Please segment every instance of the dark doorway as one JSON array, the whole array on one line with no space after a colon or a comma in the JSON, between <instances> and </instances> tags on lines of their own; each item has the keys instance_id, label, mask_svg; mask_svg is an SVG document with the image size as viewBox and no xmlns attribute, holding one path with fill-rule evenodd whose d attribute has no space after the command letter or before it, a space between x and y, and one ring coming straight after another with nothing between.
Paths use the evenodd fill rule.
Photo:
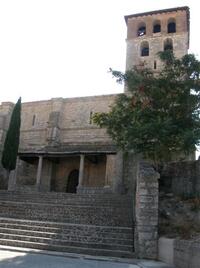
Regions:
<instances>
[{"instance_id":1,"label":"dark doorway","mask_svg":"<svg viewBox=\"0 0 200 268\"><path fill-rule=\"evenodd\" d=\"M74 170L70 172L68 179L66 190L66 192L71 193L76 193L76 188L78 185L79 172L78 170Z\"/></svg>"}]
</instances>

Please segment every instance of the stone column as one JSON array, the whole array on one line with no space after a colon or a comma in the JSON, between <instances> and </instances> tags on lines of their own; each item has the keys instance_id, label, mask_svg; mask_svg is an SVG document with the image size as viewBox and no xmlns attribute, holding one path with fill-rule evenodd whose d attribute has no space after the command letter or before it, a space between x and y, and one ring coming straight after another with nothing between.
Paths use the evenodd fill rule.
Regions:
<instances>
[{"instance_id":1,"label":"stone column","mask_svg":"<svg viewBox=\"0 0 200 268\"><path fill-rule=\"evenodd\" d=\"M84 171L84 163L85 155L80 155L80 161L79 176L79 182L78 187L81 187L83 185Z\"/></svg>"},{"instance_id":2,"label":"stone column","mask_svg":"<svg viewBox=\"0 0 200 268\"><path fill-rule=\"evenodd\" d=\"M114 179L113 184L113 188L114 192L119 193L123 193L124 191L123 174L123 153L124 152L120 151L116 154L115 159L115 177L112 179Z\"/></svg>"},{"instance_id":3,"label":"stone column","mask_svg":"<svg viewBox=\"0 0 200 268\"><path fill-rule=\"evenodd\" d=\"M16 162L16 166L15 170L11 171L10 174L8 184L8 189L9 191L13 191L16 190L17 175L19 164L19 162L20 160L18 156Z\"/></svg>"},{"instance_id":4,"label":"stone column","mask_svg":"<svg viewBox=\"0 0 200 268\"><path fill-rule=\"evenodd\" d=\"M115 161L115 155L111 155L107 154L106 157L106 166L105 177L105 181L104 188L110 188L112 184L112 181L115 176L114 174L115 170L115 165L114 167Z\"/></svg>"},{"instance_id":5,"label":"stone column","mask_svg":"<svg viewBox=\"0 0 200 268\"><path fill-rule=\"evenodd\" d=\"M104 187L105 187L110 184L108 182L109 180L109 168L108 161L109 163L108 159L109 159L108 155L106 155L106 165L105 178Z\"/></svg>"},{"instance_id":6,"label":"stone column","mask_svg":"<svg viewBox=\"0 0 200 268\"><path fill-rule=\"evenodd\" d=\"M42 170L43 156L39 156L38 165L37 171L36 184L37 189L39 189L41 184L41 176Z\"/></svg>"}]
</instances>

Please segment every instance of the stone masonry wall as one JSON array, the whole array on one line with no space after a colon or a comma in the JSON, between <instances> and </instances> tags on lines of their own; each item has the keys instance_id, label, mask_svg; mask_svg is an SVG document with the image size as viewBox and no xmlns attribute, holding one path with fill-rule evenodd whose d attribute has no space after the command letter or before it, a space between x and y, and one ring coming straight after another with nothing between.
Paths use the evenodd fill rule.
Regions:
<instances>
[{"instance_id":1,"label":"stone masonry wall","mask_svg":"<svg viewBox=\"0 0 200 268\"><path fill-rule=\"evenodd\" d=\"M154 14L146 16L142 16L134 17L128 19L127 28L127 44L126 69L131 69L135 65L139 65L143 62L147 63L147 66L154 69L154 62L156 59L158 71L162 65L159 59L157 53L164 50L164 41L168 38L172 39L173 43L173 50L176 57L181 57L187 53L189 40L186 10L178 10L178 11L162 13ZM149 42L149 56L141 57L140 54L140 48L141 42ZM169 19L174 19L176 22L176 33L167 33L167 25ZM138 28L142 23L146 23L146 34L142 36L137 37L137 32ZM161 25L161 32L157 33L153 33L153 24L160 21Z\"/></svg>"},{"instance_id":2,"label":"stone masonry wall","mask_svg":"<svg viewBox=\"0 0 200 268\"><path fill-rule=\"evenodd\" d=\"M40 101L24 103L22 105L22 112L21 133L20 148L29 148L36 149L45 146L50 142L71 143L75 144L78 143L91 143L101 142L105 143L107 142L111 143L111 139L107 134L105 129L101 129L92 123L92 115L96 112L107 112L114 101L117 95L103 95L101 96L85 97L64 99L62 98L45 101ZM0 114L1 116L1 109Z\"/></svg>"},{"instance_id":3,"label":"stone masonry wall","mask_svg":"<svg viewBox=\"0 0 200 268\"><path fill-rule=\"evenodd\" d=\"M199 268L200 266L200 237L199 239L189 240L191 241L186 240L182 240L176 239L174 245L174 263L175 267L180 268Z\"/></svg>"},{"instance_id":4,"label":"stone masonry wall","mask_svg":"<svg viewBox=\"0 0 200 268\"><path fill-rule=\"evenodd\" d=\"M140 162L138 165L137 176L136 195L135 218L135 249L137 257L142 258L153 259L157 259L158 249L158 181L159 175L148 162Z\"/></svg>"},{"instance_id":5,"label":"stone masonry wall","mask_svg":"<svg viewBox=\"0 0 200 268\"><path fill-rule=\"evenodd\" d=\"M166 165L165 165L163 170L161 173L160 186L160 190L166 192L171 192L176 196L180 196L188 198L189 197L200 197L200 176L199 178L200 170L200 160L196 160L198 161L187 161L173 162Z\"/></svg>"}]
</instances>

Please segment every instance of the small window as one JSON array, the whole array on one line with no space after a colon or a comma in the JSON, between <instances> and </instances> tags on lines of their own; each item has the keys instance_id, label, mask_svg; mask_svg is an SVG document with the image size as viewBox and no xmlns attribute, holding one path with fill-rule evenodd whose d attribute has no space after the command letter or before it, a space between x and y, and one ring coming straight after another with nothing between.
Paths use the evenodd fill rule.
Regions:
<instances>
[{"instance_id":1,"label":"small window","mask_svg":"<svg viewBox=\"0 0 200 268\"><path fill-rule=\"evenodd\" d=\"M160 21L155 21L154 24L153 29L153 33L157 33L161 32L161 26Z\"/></svg>"},{"instance_id":2,"label":"small window","mask_svg":"<svg viewBox=\"0 0 200 268\"><path fill-rule=\"evenodd\" d=\"M157 68L157 63L158 62L154 61L154 70L158 69Z\"/></svg>"},{"instance_id":3,"label":"small window","mask_svg":"<svg viewBox=\"0 0 200 268\"><path fill-rule=\"evenodd\" d=\"M143 24L142 25L138 27L137 35L140 36L144 36L146 33L146 26L147 25Z\"/></svg>"},{"instance_id":4,"label":"small window","mask_svg":"<svg viewBox=\"0 0 200 268\"><path fill-rule=\"evenodd\" d=\"M90 113L89 124L93 124L93 112L91 111Z\"/></svg>"},{"instance_id":5,"label":"small window","mask_svg":"<svg viewBox=\"0 0 200 268\"><path fill-rule=\"evenodd\" d=\"M32 126L36 125L35 124L36 119L36 115L33 115L32 122Z\"/></svg>"},{"instance_id":6,"label":"small window","mask_svg":"<svg viewBox=\"0 0 200 268\"><path fill-rule=\"evenodd\" d=\"M148 42L143 42L141 45L141 56L149 56L149 46Z\"/></svg>"},{"instance_id":7,"label":"small window","mask_svg":"<svg viewBox=\"0 0 200 268\"><path fill-rule=\"evenodd\" d=\"M175 33L176 31L176 23L174 19L170 19L168 22L168 33Z\"/></svg>"},{"instance_id":8,"label":"small window","mask_svg":"<svg viewBox=\"0 0 200 268\"><path fill-rule=\"evenodd\" d=\"M164 51L170 50L173 51L173 43L172 39L169 39L169 38L165 40L164 43Z\"/></svg>"}]
</instances>

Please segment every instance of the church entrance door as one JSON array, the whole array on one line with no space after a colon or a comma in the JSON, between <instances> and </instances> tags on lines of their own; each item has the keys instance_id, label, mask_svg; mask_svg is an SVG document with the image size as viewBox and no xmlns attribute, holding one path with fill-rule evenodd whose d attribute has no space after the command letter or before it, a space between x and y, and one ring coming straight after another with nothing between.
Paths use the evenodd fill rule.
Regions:
<instances>
[{"instance_id":1,"label":"church entrance door","mask_svg":"<svg viewBox=\"0 0 200 268\"><path fill-rule=\"evenodd\" d=\"M67 187L66 188L66 192L71 193L76 193L76 189L78 185L79 172L78 170L75 170L71 171L68 177Z\"/></svg>"}]
</instances>

